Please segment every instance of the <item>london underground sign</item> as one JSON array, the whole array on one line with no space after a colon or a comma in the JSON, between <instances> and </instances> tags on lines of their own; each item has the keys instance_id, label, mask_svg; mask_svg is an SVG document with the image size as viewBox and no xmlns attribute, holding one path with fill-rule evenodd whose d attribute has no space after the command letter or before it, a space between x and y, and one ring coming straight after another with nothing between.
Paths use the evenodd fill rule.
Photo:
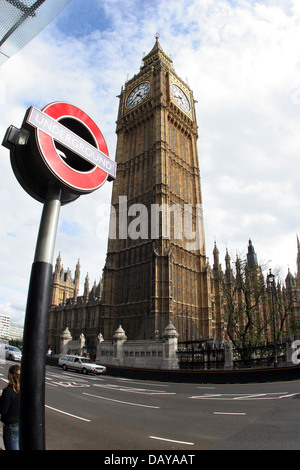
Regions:
<instances>
[{"instance_id":1,"label":"london underground sign","mask_svg":"<svg viewBox=\"0 0 300 470\"><path fill-rule=\"evenodd\" d=\"M45 375L48 325L53 256L60 208L64 204L72 202L81 195L91 193L100 187L107 181L113 180L116 176L116 163L109 158L107 146L100 130L95 123L86 113L75 106L62 102L56 102L48 105L41 110L32 106L26 112L21 129L11 126L7 129L2 145L9 149L12 168L18 181L28 194L44 204L29 285L24 327L21 372L20 401L20 450L45 450Z\"/></svg>"},{"instance_id":2,"label":"london underground sign","mask_svg":"<svg viewBox=\"0 0 300 470\"><path fill-rule=\"evenodd\" d=\"M40 110L33 106L28 109L25 115L21 130L17 129L13 126L8 129L3 145L11 149L11 161L14 172L21 185L31 196L43 202L46 196L45 189L49 181L59 186L63 191L62 204L70 202L82 194L87 194L101 187L105 181L114 179L116 175L116 163L109 158L106 142L100 130L93 120L83 111L75 106L64 102L54 102Z\"/></svg>"},{"instance_id":3,"label":"london underground sign","mask_svg":"<svg viewBox=\"0 0 300 470\"><path fill-rule=\"evenodd\" d=\"M65 103L54 103L45 108L41 111L34 107L30 107L26 120L26 122L37 129L36 137L38 140L42 155L56 173L58 177L75 187L81 187L83 191L87 188L102 185L108 175L114 178L116 173L115 168L115 163L108 156L108 151L103 136L99 129L89 116L76 107ZM73 169L65 165L54 144L54 140L61 144L67 149L85 159L96 167L86 174L84 177ZM86 127L95 141L97 147L91 144L67 127L59 122L68 119L74 124L78 123Z\"/></svg>"},{"instance_id":4,"label":"london underground sign","mask_svg":"<svg viewBox=\"0 0 300 470\"><path fill-rule=\"evenodd\" d=\"M40 131L42 131L68 148L98 167L107 172L113 177L115 177L115 164L107 155L107 150L103 140L102 134L99 135L99 129L95 127L95 123L85 114L73 106L67 105L64 103L56 103L49 107L43 112L34 107L30 108L29 114L27 118L27 122L38 129L38 135L40 140ZM99 149L94 147L79 136L59 123L59 118L65 118L67 112L75 119L80 112L80 121L85 124L95 138L99 145ZM40 142L43 154L47 159L48 148L43 149L43 143ZM49 116L58 110L58 121ZM100 149L104 147L105 152Z\"/></svg>"}]
</instances>

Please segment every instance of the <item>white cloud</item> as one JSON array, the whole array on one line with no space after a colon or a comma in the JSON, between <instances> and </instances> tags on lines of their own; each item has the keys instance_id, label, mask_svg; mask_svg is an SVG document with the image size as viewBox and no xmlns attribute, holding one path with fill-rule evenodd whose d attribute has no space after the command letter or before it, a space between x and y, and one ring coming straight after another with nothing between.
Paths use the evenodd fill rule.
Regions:
<instances>
[{"instance_id":1,"label":"white cloud","mask_svg":"<svg viewBox=\"0 0 300 470\"><path fill-rule=\"evenodd\" d=\"M300 195L299 183L300 67L299 55L300 33L300 9L298 0L235 0L155 0L151 2L143 0L85 0L73 0L57 19L21 51L1 66L0 117L0 132L2 136L9 125L20 126L26 110L31 104L41 108L52 101L64 100L80 107L96 121L105 136L110 154L114 158L116 141L115 128L118 106L117 96L126 79L139 71L142 57L154 46L154 34L159 31L162 48L173 58L175 70L183 80L187 78L196 98L199 133L198 146L205 220L207 255L211 257L215 237L222 257L227 246L232 253L246 251L247 241L251 238L259 258L294 269L296 256L296 233L300 231L298 218ZM20 304L25 308L28 282L42 206L28 196L18 184L10 167L8 151L0 147L1 190L0 203L2 222L0 229L2 268L0 275L0 295L1 313L5 308L20 321ZM88 271L91 283L100 278L105 259L107 245L102 232L107 230L108 220L106 207L110 204L111 184L107 182L103 188L61 209L55 256L60 250L63 264L74 272L76 261L80 258L82 284Z\"/></svg>"}]
</instances>

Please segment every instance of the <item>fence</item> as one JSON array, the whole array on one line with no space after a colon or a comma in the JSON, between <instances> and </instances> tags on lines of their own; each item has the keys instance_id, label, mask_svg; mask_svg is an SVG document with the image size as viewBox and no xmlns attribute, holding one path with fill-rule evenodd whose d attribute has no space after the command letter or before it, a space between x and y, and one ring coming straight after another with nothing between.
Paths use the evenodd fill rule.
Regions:
<instances>
[{"instance_id":1,"label":"fence","mask_svg":"<svg viewBox=\"0 0 300 470\"><path fill-rule=\"evenodd\" d=\"M179 342L177 354L179 359L180 369L185 370L206 370L235 369L264 367L268 367L276 365L285 365L287 362L287 355L286 353L287 343L276 344L275 349L273 344L252 345L247 348L233 348L231 344L220 340L202 340L198 341Z\"/></svg>"}]
</instances>

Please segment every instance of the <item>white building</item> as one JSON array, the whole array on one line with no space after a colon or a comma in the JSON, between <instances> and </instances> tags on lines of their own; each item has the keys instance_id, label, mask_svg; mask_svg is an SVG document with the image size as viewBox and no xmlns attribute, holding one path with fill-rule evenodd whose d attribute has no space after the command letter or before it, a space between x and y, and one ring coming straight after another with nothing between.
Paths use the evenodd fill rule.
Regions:
<instances>
[{"instance_id":1,"label":"white building","mask_svg":"<svg viewBox=\"0 0 300 470\"><path fill-rule=\"evenodd\" d=\"M23 325L16 324L14 323L10 323L10 327L9 338L10 339L22 340L23 336L23 329L24 329Z\"/></svg>"},{"instance_id":2,"label":"white building","mask_svg":"<svg viewBox=\"0 0 300 470\"><path fill-rule=\"evenodd\" d=\"M9 338L10 334L10 315L0 314L0 338Z\"/></svg>"}]
</instances>

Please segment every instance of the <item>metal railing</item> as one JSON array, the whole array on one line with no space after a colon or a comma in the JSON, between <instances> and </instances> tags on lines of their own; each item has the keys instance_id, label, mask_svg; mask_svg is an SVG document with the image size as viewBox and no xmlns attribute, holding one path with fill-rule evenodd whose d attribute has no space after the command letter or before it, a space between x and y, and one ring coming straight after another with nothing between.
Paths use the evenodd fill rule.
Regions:
<instances>
[{"instance_id":1,"label":"metal railing","mask_svg":"<svg viewBox=\"0 0 300 470\"><path fill-rule=\"evenodd\" d=\"M180 342L177 353L180 365L180 369L187 370L216 370L224 369L225 365L225 347L222 342L206 341L193 341L189 342ZM275 344L269 344L253 345L246 348L233 348L232 353L232 369L252 368L280 366L286 364L286 343Z\"/></svg>"}]
</instances>

